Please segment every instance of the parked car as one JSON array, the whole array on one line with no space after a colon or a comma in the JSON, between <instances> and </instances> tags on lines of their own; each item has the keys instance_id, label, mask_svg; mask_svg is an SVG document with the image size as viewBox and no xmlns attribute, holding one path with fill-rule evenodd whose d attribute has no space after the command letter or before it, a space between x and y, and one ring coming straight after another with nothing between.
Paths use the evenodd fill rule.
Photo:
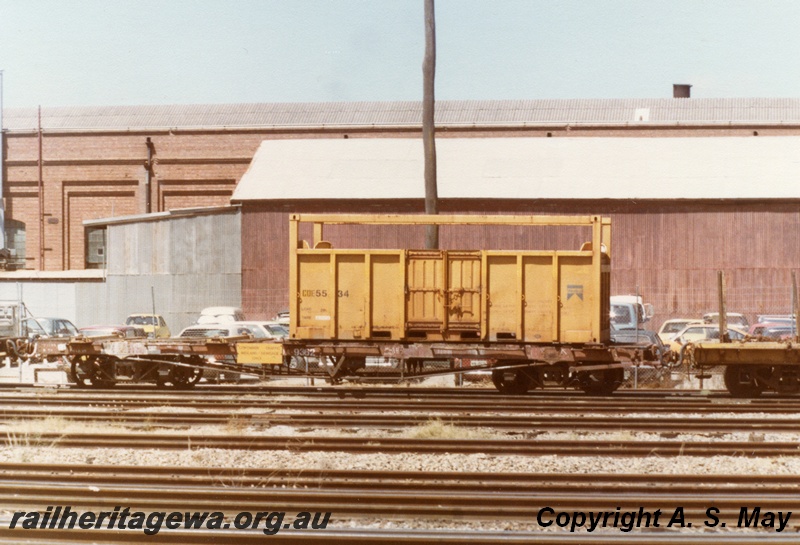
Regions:
<instances>
[{"instance_id":1,"label":"parked car","mask_svg":"<svg viewBox=\"0 0 800 545\"><path fill-rule=\"evenodd\" d=\"M679 353L682 347L689 342L712 341L719 341L719 324L695 324L688 326L677 335L670 342L670 347L674 352ZM727 327L728 333L732 341L738 340L742 340L747 336L747 332L741 329L734 327Z\"/></svg>"},{"instance_id":2,"label":"parked car","mask_svg":"<svg viewBox=\"0 0 800 545\"><path fill-rule=\"evenodd\" d=\"M793 315L787 314L782 315L757 315L757 323L794 323L795 319Z\"/></svg>"},{"instance_id":3,"label":"parked car","mask_svg":"<svg viewBox=\"0 0 800 545\"><path fill-rule=\"evenodd\" d=\"M225 306L214 306L202 309L195 323L198 324L211 324L237 322L245 321L245 316L241 309L237 307Z\"/></svg>"},{"instance_id":4,"label":"parked car","mask_svg":"<svg viewBox=\"0 0 800 545\"><path fill-rule=\"evenodd\" d=\"M81 328L78 330L80 334L86 337L118 336L124 338L146 338L147 334L143 327L139 326L115 325L94 325Z\"/></svg>"},{"instance_id":5,"label":"parked car","mask_svg":"<svg viewBox=\"0 0 800 545\"><path fill-rule=\"evenodd\" d=\"M645 347L650 347L644 351L646 361L656 362L662 365L668 365L671 360L671 351L669 345L665 344L657 333L647 330L620 330L611 332L611 339L612 343Z\"/></svg>"},{"instance_id":6,"label":"parked car","mask_svg":"<svg viewBox=\"0 0 800 545\"><path fill-rule=\"evenodd\" d=\"M634 295L614 295L610 297L610 320L612 329L622 330L627 329L636 329L641 328L643 324L651 319L654 315L654 308L652 304L647 303L643 303L643 297Z\"/></svg>"},{"instance_id":7,"label":"parked car","mask_svg":"<svg viewBox=\"0 0 800 545\"><path fill-rule=\"evenodd\" d=\"M266 333L258 327L242 324L229 323L225 324L197 324L189 326L180 332L179 337L209 338L218 337L227 337L250 336L257 338L267 338Z\"/></svg>"},{"instance_id":8,"label":"parked car","mask_svg":"<svg viewBox=\"0 0 800 545\"><path fill-rule=\"evenodd\" d=\"M795 328L791 322L769 322L765 323L757 323L750 327L749 332L748 332L750 336L768 339L780 340L790 338L795 332Z\"/></svg>"},{"instance_id":9,"label":"parked car","mask_svg":"<svg viewBox=\"0 0 800 545\"><path fill-rule=\"evenodd\" d=\"M658 332L658 337L665 343L671 342L672 338L682 331L687 325L702 324L702 320L691 318L678 318L664 321L661 326Z\"/></svg>"},{"instance_id":10,"label":"parked car","mask_svg":"<svg viewBox=\"0 0 800 545\"><path fill-rule=\"evenodd\" d=\"M678 382L672 378L671 365L677 358L668 345L663 343L659 334L646 330L621 330L619 331L612 331L611 338L612 343L638 346L642 347L645 362L630 368L625 369L625 385L629 387L664 387L673 386Z\"/></svg>"},{"instance_id":11,"label":"parked car","mask_svg":"<svg viewBox=\"0 0 800 545\"><path fill-rule=\"evenodd\" d=\"M290 323L290 314L289 310L283 310L274 317L274 321L276 321L287 326L287 328Z\"/></svg>"},{"instance_id":12,"label":"parked car","mask_svg":"<svg viewBox=\"0 0 800 545\"><path fill-rule=\"evenodd\" d=\"M131 326L139 326L144 329L148 337L155 338L167 338L172 335L163 317L155 314L131 314L126 319L125 324Z\"/></svg>"},{"instance_id":13,"label":"parked car","mask_svg":"<svg viewBox=\"0 0 800 545\"><path fill-rule=\"evenodd\" d=\"M75 325L67 319L48 317L32 317L25 319L22 323L22 335L30 338L35 337L65 338L77 336L79 332Z\"/></svg>"},{"instance_id":14,"label":"parked car","mask_svg":"<svg viewBox=\"0 0 800 545\"><path fill-rule=\"evenodd\" d=\"M242 321L240 322L235 322L236 325L243 325L255 328L264 332L266 338L282 339L288 337L289 333L288 327L284 324L274 321Z\"/></svg>"},{"instance_id":15,"label":"parked car","mask_svg":"<svg viewBox=\"0 0 800 545\"><path fill-rule=\"evenodd\" d=\"M749 323L746 317L740 313L734 313L728 312L726 315L726 321L728 326L735 326L745 330L749 328ZM711 312L703 315L703 322L707 324L719 324L719 312Z\"/></svg>"}]
</instances>

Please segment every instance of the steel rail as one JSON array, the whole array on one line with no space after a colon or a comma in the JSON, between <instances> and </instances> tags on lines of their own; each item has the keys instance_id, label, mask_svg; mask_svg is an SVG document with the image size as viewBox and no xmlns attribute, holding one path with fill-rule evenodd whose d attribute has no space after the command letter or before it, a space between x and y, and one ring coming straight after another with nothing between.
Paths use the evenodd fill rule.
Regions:
<instances>
[{"instance_id":1,"label":"steel rail","mask_svg":"<svg viewBox=\"0 0 800 545\"><path fill-rule=\"evenodd\" d=\"M109 411L100 409L84 410L20 410L0 409L0 416L7 421L57 418L69 421L169 427L199 425L225 425L233 423L253 426L268 427L276 425L317 428L361 428L394 429L423 425L434 420L458 427L476 427L525 432L560 431L586 431L595 432L632 431L654 433L720 433L753 432L791 433L800 432L800 419L765 419L762 415L750 418L712 417L636 417L620 415L590 416L482 415L455 413L438 414L425 411L421 414L358 414L338 413L316 414L224 412L216 413L164 413ZM475 413L474 409L462 407L461 411Z\"/></svg>"},{"instance_id":2,"label":"steel rail","mask_svg":"<svg viewBox=\"0 0 800 545\"><path fill-rule=\"evenodd\" d=\"M252 451L273 450L363 453L436 453L463 454L479 453L505 455L536 456L549 455L592 456L738 456L763 457L800 456L800 445L796 442L675 441L603 441L587 440L573 441L537 440L412 439L398 438L323 437L309 436L302 437L222 435L129 434L125 433L99 434L67 434L43 433L19 438L7 434L0 442L8 446L23 443L30 446L46 446L60 448L85 448L202 449L248 450Z\"/></svg>"},{"instance_id":3,"label":"steel rail","mask_svg":"<svg viewBox=\"0 0 800 545\"><path fill-rule=\"evenodd\" d=\"M127 409L158 406L185 407L200 409L262 408L273 409L278 408L321 411L332 410L364 411L371 410L385 411L389 407L395 410L413 409L421 411L482 410L497 412L529 412L534 411L570 413L616 414L637 412L662 413L688 412L708 414L713 413L751 413L792 414L800 411L800 400L761 400L757 401L685 399L665 398L661 399L643 398L585 398L549 399L488 397L484 399L471 397L451 400L425 398L385 397L358 399L348 397L334 400L299 399L286 396L255 398L251 395L231 397L181 396L157 396L127 392L104 393L100 395L38 394L34 396L5 395L0 391L0 407L44 406L67 407L97 407Z\"/></svg>"},{"instance_id":4,"label":"steel rail","mask_svg":"<svg viewBox=\"0 0 800 545\"><path fill-rule=\"evenodd\" d=\"M265 488L278 487L298 489L328 489L439 492L466 492L471 490L502 492L574 493L578 489L590 488L591 493L646 493L652 491L675 494L692 494L699 490L706 494L719 492L760 495L795 493L800 490L800 475L673 474L629 474L607 473L582 474L564 473L387 471L222 467L197 468L169 466L134 466L2 463L0 467L0 483L79 484L87 486L153 486L210 487Z\"/></svg>"},{"instance_id":5,"label":"steel rail","mask_svg":"<svg viewBox=\"0 0 800 545\"><path fill-rule=\"evenodd\" d=\"M406 518L426 517L437 518L468 517L475 520L528 520L544 507L570 512L637 511L641 509L652 512L659 510L672 513L680 506L689 521L703 519L709 506L717 507L721 519L731 523L744 507L758 506L761 511L797 512L800 508L800 499L795 491L744 494L732 487L727 493L717 489L707 492L700 488L690 493L681 494L670 491L637 493L595 491L591 485L566 493L555 493L533 487L526 492L500 492L477 488L466 494L462 492L421 491L325 489L245 488L219 486L209 487L184 487L175 483L159 486L107 486L99 488L77 484L26 484L23 488L16 480L0 483L0 500L5 509L36 510L48 506L69 505L72 510L113 510L115 506L124 506L137 511L220 511L227 514L235 514L242 511L319 511L335 513L337 517Z\"/></svg>"}]
</instances>

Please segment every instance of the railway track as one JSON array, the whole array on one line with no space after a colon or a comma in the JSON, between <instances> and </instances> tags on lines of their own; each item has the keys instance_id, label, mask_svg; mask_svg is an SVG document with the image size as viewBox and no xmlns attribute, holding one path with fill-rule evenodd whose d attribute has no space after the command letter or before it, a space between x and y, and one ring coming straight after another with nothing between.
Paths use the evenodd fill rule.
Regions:
<instances>
[{"instance_id":1,"label":"railway track","mask_svg":"<svg viewBox=\"0 0 800 545\"><path fill-rule=\"evenodd\" d=\"M672 514L679 505L686 521L701 527L707 519L707 508L716 507L719 521L735 527L742 505L787 511L800 511L800 476L681 475L597 475L473 473L288 470L278 469L79 466L0 464L0 500L8 511L44 510L44 506L70 505L73 510L110 511L123 505L133 511L220 511L229 516L242 511L258 512L279 507L283 512L316 511L331 512L330 528L317 532L283 532L278 535L290 542L297 539L321 538L334 542L349 536L365 543L420 542L421 536L440 542L460 543L465 533L446 531L343 531L342 527L378 520L450 519L473 522L502 520L517 521L527 528L538 528L540 510L550 506L555 512L656 511ZM544 539L543 543L667 543L662 538L690 540L683 529L666 529L666 514L660 532L638 531L635 541L621 535L615 526L592 534L580 529L573 535L520 532L513 533L473 532L487 539L504 535L503 543ZM192 538L214 539L208 542L251 543L254 535L248 532L164 532L175 540L168 543L203 543ZM77 531L40 533L56 542L73 539L78 544L91 535L94 542L108 531L84 533ZM113 543L143 543L135 532L114 532ZM0 542L10 536L30 537L38 532L12 532L0 520ZM752 543L753 536L725 533L725 543ZM709 537L692 533L695 540ZM548 521L553 515L546 513L543 520Z\"/></svg>"},{"instance_id":2,"label":"railway track","mask_svg":"<svg viewBox=\"0 0 800 545\"><path fill-rule=\"evenodd\" d=\"M366 453L485 454L531 456L559 455L564 456L606 456L625 457L648 456L725 456L771 457L800 455L800 444L793 441L780 442L722 441L633 441L493 439L423 439L358 437L276 436L145 434L139 433L81 434L38 433L29 437L16 437L8 434L0 440L5 446L45 446L61 448L115 448L138 449L233 449L253 451L272 450Z\"/></svg>"},{"instance_id":3,"label":"railway track","mask_svg":"<svg viewBox=\"0 0 800 545\"><path fill-rule=\"evenodd\" d=\"M0 391L0 408L41 407L99 407L113 409L129 409L159 406L183 407L201 410L212 409L234 410L239 408L262 409L283 409L317 411L384 411L388 408L395 410L436 411L467 410L511 413L518 412L538 412L572 414L668 413L689 412L698 414L733 413L794 414L800 411L800 399L775 397L756 400L740 400L727 397L704 397L683 394L641 395L604 397L598 398L586 396L540 396L460 395L409 396L402 393L397 394L385 393L342 392L341 396L326 396L320 399L313 390L292 395L250 394L232 395L228 391L207 395L193 391L177 394L159 394L152 391L125 390L100 392L35 390L28 393Z\"/></svg>"},{"instance_id":4,"label":"railway track","mask_svg":"<svg viewBox=\"0 0 800 545\"><path fill-rule=\"evenodd\" d=\"M9 510L44 510L47 506L69 505L76 509L109 511L122 504L148 512L214 510L229 512L276 510L332 512L331 527L315 532L286 529L267 538L261 531L161 531L156 535L145 535L140 531L80 530L12 531L0 514L0 543L56 544L115 543L249 544L268 540L279 543L489 543L616 544L719 543L762 544L768 534L734 529L741 506L759 506L764 510L800 512L800 478L796 476L593 474L331 471L301 469L175 468L62 465L0 464L0 505ZM8 446L177 450L212 448L248 451L333 452L372 454L483 454L489 456L670 457L679 456L800 457L800 445L795 441L599 441L580 438L561 441L531 439L529 433L551 430L590 431L647 431L661 433L800 432L800 420L792 415L800 406L790 398L766 397L751 402L685 392L661 393L639 392L606 398L550 392L544 395L508 397L491 392L461 394L462 390L440 391L429 397L427 388L410 397L403 388L299 389L284 397L268 392L213 389L177 392L120 388L106 391L53 390L0 390L0 415L6 421L52 417L143 426L237 424L258 427L286 425L302 428L400 428L422 423L436 417L449 424L527 432L514 439L421 439L363 437L204 435L176 433L124 433L102 434L45 433L0 437ZM706 509L712 505L733 531L700 531L665 528L638 529L629 534L614 528L592 533L546 532L536 524L536 515L544 505L561 511L672 510L682 506L686 518L702 530ZM469 531L415 530L416 521L451 521L446 527L475 524ZM796 543L797 527L780 534L768 533L770 543ZM513 521L515 530L500 532L481 529L481 522ZM406 530L366 528L377 521L393 521ZM150 411L159 407L175 408L173 412Z\"/></svg>"}]
</instances>

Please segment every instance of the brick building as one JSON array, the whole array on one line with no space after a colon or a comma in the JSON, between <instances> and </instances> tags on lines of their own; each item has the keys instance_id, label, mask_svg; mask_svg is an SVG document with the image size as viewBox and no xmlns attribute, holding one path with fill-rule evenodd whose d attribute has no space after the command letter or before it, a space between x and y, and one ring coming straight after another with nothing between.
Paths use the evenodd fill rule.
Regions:
<instances>
[{"instance_id":1,"label":"brick building","mask_svg":"<svg viewBox=\"0 0 800 545\"><path fill-rule=\"evenodd\" d=\"M83 221L200 206L226 205L263 139L420 137L421 104L417 102L380 103L260 104L167 106L43 108L39 117L37 109L8 109L4 112L2 173L6 244L15 254L14 267L52 271L103 267L102 234L84 227ZM800 99L669 99L480 101L444 101L437 103L437 137L632 137L779 136L800 135Z\"/></svg>"}]
</instances>

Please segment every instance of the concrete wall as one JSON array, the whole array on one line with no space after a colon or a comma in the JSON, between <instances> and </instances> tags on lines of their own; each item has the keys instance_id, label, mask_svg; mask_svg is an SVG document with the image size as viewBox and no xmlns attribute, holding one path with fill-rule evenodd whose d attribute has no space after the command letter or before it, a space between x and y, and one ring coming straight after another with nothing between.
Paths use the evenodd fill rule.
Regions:
<instances>
[{"instance_id":1,"label":"concrete wall","mask_svg":"<svg viewBox=\"0 0 800 545\"><path fill-rule=\"evenodd\" d=\"M230 211L128 222L109 225L107 243L108 271L81 271L80 275L65 273L39 274L35 272L21 271L0 274L0 300L23 300L32 314L38 316L55 316L69 319L79 327L97 324L122 323L129 314L154 312L164 316L173 334L193 323L202 308L209 306L241 306L241 256L240 213L234 207Z\"/></svg>"},{"instance_id":2,"label":"concrete wall","mask_svg":"<svg viewBox=\"0 0 800 545\"><path fill-rule=\"evenodd\" d=\"M0 284L0 300L22 300L32 315L43 317L58 317L65 318L73 322L78 327L99 323L98 313L105 305L105 283L97 280L69 280L65 281L51 280L1 279Z\"/></svg>"}]
</instances>

